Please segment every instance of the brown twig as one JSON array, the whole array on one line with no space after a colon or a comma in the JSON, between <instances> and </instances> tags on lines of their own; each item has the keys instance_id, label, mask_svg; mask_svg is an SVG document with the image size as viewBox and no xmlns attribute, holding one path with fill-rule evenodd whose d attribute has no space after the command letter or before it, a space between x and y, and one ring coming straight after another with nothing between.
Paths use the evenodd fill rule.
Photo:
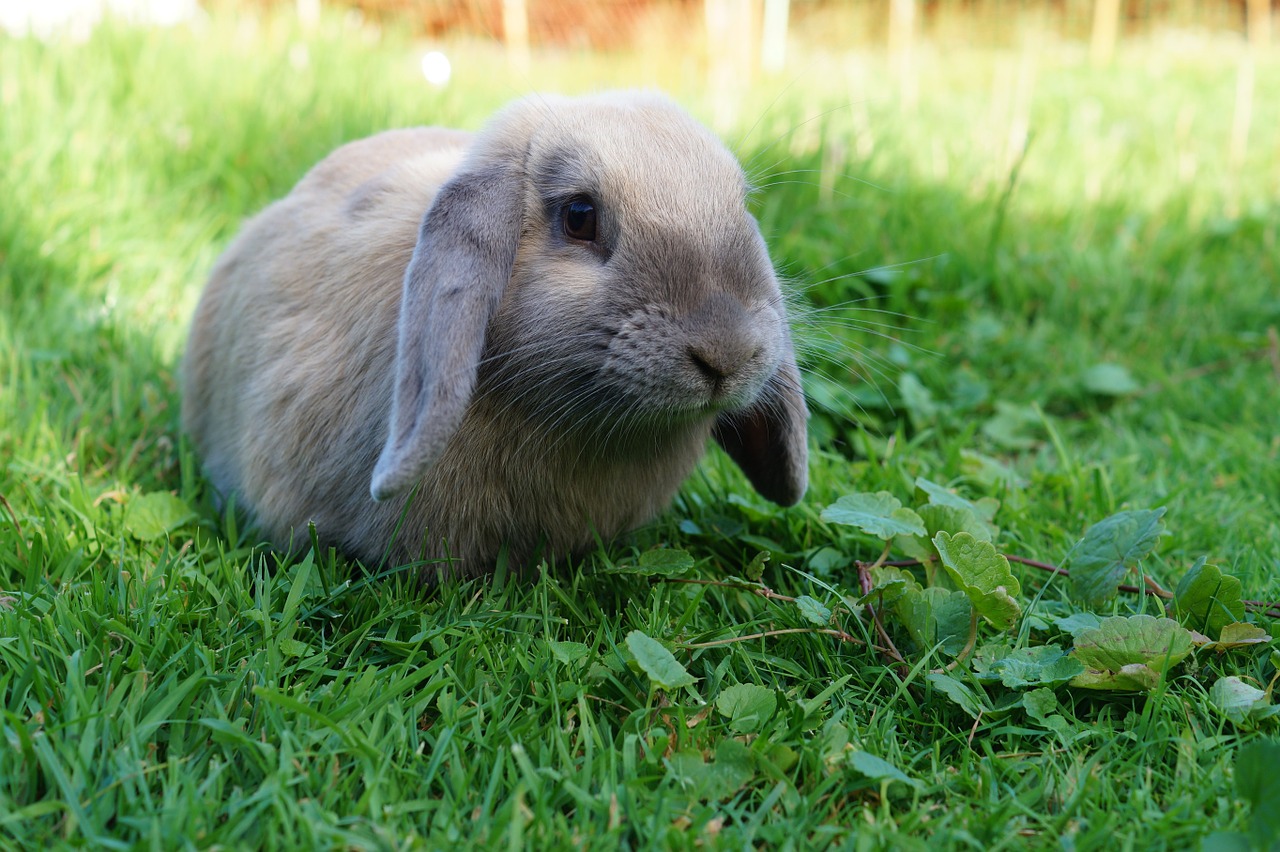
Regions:
<instances>
[{"instance_id":1,"label":"brown twig","mask_svg":"<svg viewBox=\"0 0 1280 852\"><path fill-rule=\"evenodd\" d=\"M1048 563L1041 562L1016 555L1005 554L1005 558L1009 561L1018 563L1063 576L1070 576L1067 570Z\"/></svg>"},{"instance_id":2,"label":"brown twig","mask_svg":"<svg viewBox=\"0 0 1280 852\"><path fill-rule=\"evenodd\" d=\"M1245 600L1241 602L1246 608L1273 618L1280 618L1280 602L1271 602L1255 600Z\"/></svg>"},{"instance_id":3,"label":"brown twig","mask_svg":"<svg viewBox=\"0 0 1280 852\"><path fill-rule=\"evenodd\" d=\"M872 590L873 586L870 575L870 566L866 562L858 561L856 564L859 586L862 595L868 595Z\"/></svg>"},{"instance_id":4,"label":"brown twig","mask_svg":"<svg viewBox=\"0 0 1280 852\"><path fill-rule=\"evenodd\" d=\"M1142 578L1148 591L1163 600L1172 600L1174 597L1174 593L1167 590L1162 587L1152 578L1148 575L1143 574Z\"/></svg>"},{"instance_id":5,"label":"brown twig","mask_svg":"<svg viewBox=\"0 0 1280 852\"><path fill-rule=\"evenodd\" d=\"M892 662L900 666L899 674L904 680L907 676L906 661L892 640L887 631L880 616L878 609L868 606L873 618L873 622L877 632L884 646L876 648Z\"/></svg>"},{"instance_id":6,"label":"brown twig","mask_svg":"<svg viewBox=\"0 0 1280 852\"><path fill-rule=\"evenodd\" d=\"M750 635L731 637L724 639L701 643L679 643L683 648L694 649L717 647L735 643L789 634L803 634L826 635L834 636L842 641L865 646L866 642L841 630L826 628L786 628L759 632Z\"/></svg>"},{"instance_id":7,"label":"brown twig","mask_svg":"<svg viewBox=\"0 0 1280 852\"><path fill-rule=\"evenodd\" d=\"M1070 577L1070 572L1066 569L1046 563L1011 554L1005 554L1005 558L1009 561L1024 565L1061 576ZM1174 597L1173 593L1160 587L1153 579L1144 576L1148 591L1163 599L1168 600ZM1128 593L1138 593L1144 590L1136 586L1128 584L1120 584L1117 590Z\"/></svg>"},{"instance_id":8,"label":"brown twig","mask_svg":"<svg viewBox=\"0 0 1280 852\"><path fill-rule=\"evenodd\" d=\"M878 607L868 604L865 609L871 616L876 631L884 646L877 648L890 662L899 666L899 675L905 679L907 675L906 662L889 635L881 618ZM890 540L879 558L873 564L860 561L856 563L860 587L864 596L872 592L873 586L870 574L873 569L883 566L891 547Z\"/></svg>"}]
</instances>

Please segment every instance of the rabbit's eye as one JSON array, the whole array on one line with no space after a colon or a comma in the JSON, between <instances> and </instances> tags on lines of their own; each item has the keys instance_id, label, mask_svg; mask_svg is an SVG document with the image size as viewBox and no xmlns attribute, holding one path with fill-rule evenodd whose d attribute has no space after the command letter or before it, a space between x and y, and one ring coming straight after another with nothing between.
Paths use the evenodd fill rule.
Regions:
<instances>
[{"instance_id":1,"label":"rabbit's eye","mask_svg":"<svg viewBox=\"0 0 1280 852\"><path fill-rule=\"evenodd\" d=\"M590 198L580 197L568 202L563 206L561 217L563 231L566 236L573 239L588 242L596 240L597 234L596 208L594 203Z\"/></svg>"}]
</instances>

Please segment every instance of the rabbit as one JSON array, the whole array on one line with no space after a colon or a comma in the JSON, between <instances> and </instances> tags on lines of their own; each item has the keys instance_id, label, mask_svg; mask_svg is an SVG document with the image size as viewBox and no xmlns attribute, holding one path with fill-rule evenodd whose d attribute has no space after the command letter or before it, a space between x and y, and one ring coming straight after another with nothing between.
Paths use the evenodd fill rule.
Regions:
<instances>
[{"instance_id":1,"label":"rabbit","mask_svg":"<svg viewBox=\"0 0 1280 852\"><path fill-rule=\"evenodd\" d=\"M714 436L762 496L782 506L799 502L807 486L806 408L782 295L759 227L746 208L749 185L737 160L715 137L663 94L623 90L578 98L531 96L505 107L477 134L442 128L395 129L342 146L310 170L290 193L251 219L215 265L192 322L183 371L182 423L216 492L233 498L274 546L287 551L308 540L309 521L322 541L367 564L423 564L424 579L484 575L502 559L521 567L535 558L573 556L651 520L665 509Z\"/></svg>"}]
</instances>

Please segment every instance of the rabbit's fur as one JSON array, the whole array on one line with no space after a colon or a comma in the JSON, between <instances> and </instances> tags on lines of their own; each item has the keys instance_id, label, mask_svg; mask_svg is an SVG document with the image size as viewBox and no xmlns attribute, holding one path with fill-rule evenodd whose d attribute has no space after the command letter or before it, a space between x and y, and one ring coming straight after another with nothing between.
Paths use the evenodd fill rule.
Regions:
<instances>
[{"instance_id":1,"label":"rabbit's fur","mask_svg":"<svg viewBox=\"0 0 1280 852\"><path fill-rule=\"evenodd\" d=\"M779 287L757 226L745 208L746 182L737 161L711 134L662 96L644 93L610 93L581 99L529 97L505 109L478 135L436 128L391 131L343 146L311 170L290 194L251 220L216 265L195 315L184 367L183 421L217 490L234 497L279 548L305 541L310 520L322 539L365 561L452 557L451 571L489 571L503 548L517 565L538 553L569 554L645 522L665 508L714 435L765 497L789 506L806 490L806 412ZM572 239L566 204L584 199L595 208L595 240Z\"/></svg>"}]
</instances>

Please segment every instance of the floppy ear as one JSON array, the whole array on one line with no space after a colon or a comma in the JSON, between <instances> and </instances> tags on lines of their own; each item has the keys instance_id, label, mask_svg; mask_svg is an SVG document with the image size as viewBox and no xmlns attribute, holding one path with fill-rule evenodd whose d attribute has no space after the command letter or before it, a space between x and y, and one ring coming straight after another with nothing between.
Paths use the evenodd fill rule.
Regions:
<instances>
[{"instance_id":1,"label":"floppy ear","mask_svg":"<svg viewBox=\"0 0 1280 852\"><path fill-rule=\"evenodd\" d=\"M422 221L415 250L405 273L399 321L394 391L388 436L371 478L371 494L375 500L385 500L414 485L438 458L461 422L471 398L483 349L488 321L497 308L512 271L522 226L522 183L514 167L488 166L460 173L443 185Z\"/></svg>"},{"instance_id":2,"label":"floppy ear","mask_svg":"<svg viewBox=\"0 0 1280 852\"><path fill-rule=\"evenodd\" d=\"M713 430L714 437L743 471L759 493L771 501L784 506L793 505L801 499L807 487L807 443L806 426L808 415L792 345L788 334L784 358L777 371L769 379L755 402L744 410L724 412L718 417Z\"/></svg>"}]
</instances>

